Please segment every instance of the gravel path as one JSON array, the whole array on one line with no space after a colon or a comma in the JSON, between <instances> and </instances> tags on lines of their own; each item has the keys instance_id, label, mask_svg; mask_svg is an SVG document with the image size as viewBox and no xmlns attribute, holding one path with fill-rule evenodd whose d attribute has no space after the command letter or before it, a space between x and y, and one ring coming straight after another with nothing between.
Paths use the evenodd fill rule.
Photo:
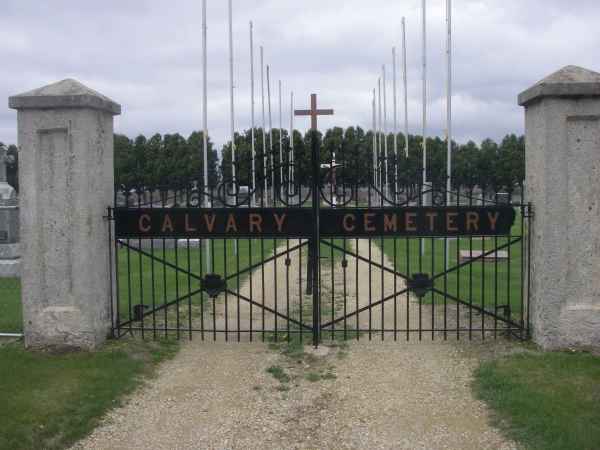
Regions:
<instances>
[{"instance_id":1,"label":"gravel path","mask_svg":"<svg viewBox=\"0 0 600 450\"><path fill-rule=\"evenodd\" d=\"M304 355L286 353L260 343L186 342L176 358L163 364L157 377L138 390L123 406L109 413L104 422L91 436L76 445L75 449L408 449L515 449L516 445L507 441L490 425L487 408L472 396L470 384L479 361L493 352L503 352L507 344L501 341L494 343L394 342L386 336L386 341L369 342L368 337L358 342L321 346L317 351L306 346ZM359 263L358 279L352 258L346 271L347 286L359 286L358 297L355 289L346 292L348 304L368 305L368 297L363 294L370 273L366 263ZM405 306L410 302L409 321L418 319L414 300L404 295L398 298L396 320L406 320ZM393 293L394 276L384 274L383 290L373 281L372 299ZM325 274L324 279L336 295L343 287L343 271L339 266L333 274ZM274 281L285 275L285 270L268 263L265 267L266 277ZM383 323L386 327L395 320L387 302ZM380 311L374 311L370 319L374 327L382 325ZM359 317L359 327L368 326L369 315L362 312ZM252 275L253 286L262 285L260 270ZM369 250L366 241L359 241L358 250L362 256ZM249 324L249 310L242 306L239 316ZM370 254L374 260L383 257L374 244ZM280 371L279 380L268 373L268 369ZM229 319L237 320L237 312L227 311ZM294 269L298 263L297 257L293 257L290 267ZM382 275L378 268L370 277ZM401 289L401 281L396 279L396 289ZM226 315L220 310L220 321ZM265 294L272 291L265 285ZM390 264L384 256L384 266Z\"/></svg>"}]
</instances>

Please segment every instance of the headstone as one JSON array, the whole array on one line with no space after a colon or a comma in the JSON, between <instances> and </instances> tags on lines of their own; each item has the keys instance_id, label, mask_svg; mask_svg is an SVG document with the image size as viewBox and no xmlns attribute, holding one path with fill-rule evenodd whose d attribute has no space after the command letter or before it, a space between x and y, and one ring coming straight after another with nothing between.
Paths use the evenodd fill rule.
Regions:
<instances>
[{"instance_id":1,"label":"headstone","mask_svg":"<svg viewBox=\"0 0 600 450\"><path fill-rule=\"evenodd\" d=\"M471 250L473 251L468 250L460 250L459 257L459 263L467 262L472 260L476 260L486 262L493 262L491 263L499 262L508 261L508 251L499 250L490 253L486 252L485 257L482 250Z\"/></svg>"},{"instance_id":2,"label":"headstone","mask_svg":"<svg viewBox=\"0 0 600 450\"><path fill-rule=\"evenodd\" d=\"M104 342L111 330L111 290L109 224L105 218L114 198L114 144L113 115L120 114L121 106L71 78L9 99L9 106L18 111L19 181L22 264L21 275L25 344L29 348L62 347L71 348L94 349Z\"/></svg>"},{"instance_id":3,"label":"headstone","mask_svg":"<svg viewBox=\"0 0 600 450\"><path fill-rule=\"evenodd\" d=\"M20 250L18 242L19 240L19 224L18 203L15 189L7 183L6 171L6 167L9 160L6 147L0 145L0 278L11 278L18 277L20 273Z\"/></svg>"},{"instance_id":4,"label":"headstone","mask_svg":"<svg viewBox=\"0 0 600 450\"><path fill-rule=\"evenodd\" d=\"M575 348L600 348L600 182L600 73L573 66L568 66L551 75L519 95L519 104L525 107L526 137L526 199L533 204L533 217L530 223L531 246L530 311L534 340L546 349Z\"/></svg>"}]
</instances>

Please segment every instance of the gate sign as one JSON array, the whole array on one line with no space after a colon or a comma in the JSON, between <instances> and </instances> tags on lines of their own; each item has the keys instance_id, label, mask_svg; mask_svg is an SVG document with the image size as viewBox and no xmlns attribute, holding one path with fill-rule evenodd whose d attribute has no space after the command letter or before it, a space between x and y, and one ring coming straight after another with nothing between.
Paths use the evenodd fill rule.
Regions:
<instances>
[{"instance_id":1,"label":"gate sign","mask_svg":"<svg viewBox=\"0 0 600 450\"><path fill-rule=\"evenodd\" d=\"M213 209L191 208L153 208L147 209L125 208L114 208L116 238L239 238L243 237L312 238L313 222L313 212L311 208L217 208ZM509 235L517 214L510 205L477 207L405 207L320 209L320 237L383 237L482 236L494 236Z\"/></svg>"}]
</instances>

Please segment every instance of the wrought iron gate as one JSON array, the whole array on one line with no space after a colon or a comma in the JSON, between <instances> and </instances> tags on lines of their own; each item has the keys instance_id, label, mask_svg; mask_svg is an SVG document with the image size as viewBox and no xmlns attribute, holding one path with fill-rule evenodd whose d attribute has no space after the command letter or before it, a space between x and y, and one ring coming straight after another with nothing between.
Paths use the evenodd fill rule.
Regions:
<instances>
[{"instance_id":1,"label":"wrought iron gate","mask_svg":"<svg viewBox=\"0 0 600 450\"><path fill-rule=\"evenodd\" d=\"M114 207L109 209L113 271L113 328L116 338L128 333L154 338L169 336L231 341L298 339L316 344L325 339L484 339L508 334L524 340L528 337L528 257L530 205L515 201L508 195L491 199L479 194L443 191L396 175L392 183L383 183L383 165L390 164L392 173L403 172L397 161L375 158L375 167L362 167L340 153L342 164L332 163L323 171L320 166L320 145L314 132L311 141L311 167L303 178L289 155L274 164L272 155L256 154L256 189L242 189L239 162L238 180L228 179L206 189L195 181L181 186L142 187L117 192Z\"/></svg>"}]
</instances>

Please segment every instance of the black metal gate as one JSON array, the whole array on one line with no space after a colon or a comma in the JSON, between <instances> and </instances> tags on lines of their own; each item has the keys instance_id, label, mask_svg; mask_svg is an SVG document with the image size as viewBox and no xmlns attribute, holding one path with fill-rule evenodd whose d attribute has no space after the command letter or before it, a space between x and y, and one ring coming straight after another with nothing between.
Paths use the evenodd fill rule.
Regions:
<instances>
[{"instance_id":1,"label":"black metal gate","mask_svg":"<svg viewBox=\"0 0 600 450\"><path fill-rule=\"evenodd\" d=\"M128 333L154 338L169 336L231 341L299 339L316 345L326 339L484 339L508 334L524 340L528 337L528 244L530 206L505 195L488 196L435 188L403 178L399 160L376 158L370 167L361 167L340 153L342 163L321 168L319 139L313 131L311 141L311 166L304 179L297 175L291 155L275 164L271 155L256 154L256 190L240 187L242 164L238 163L237 178L207 188L193 181L182 186L141 187L117 192L114 208L110 208L113 273L113 327L116 338ZM385 183L383 166L396 177Z\"/></svg>"}]
</instances>

